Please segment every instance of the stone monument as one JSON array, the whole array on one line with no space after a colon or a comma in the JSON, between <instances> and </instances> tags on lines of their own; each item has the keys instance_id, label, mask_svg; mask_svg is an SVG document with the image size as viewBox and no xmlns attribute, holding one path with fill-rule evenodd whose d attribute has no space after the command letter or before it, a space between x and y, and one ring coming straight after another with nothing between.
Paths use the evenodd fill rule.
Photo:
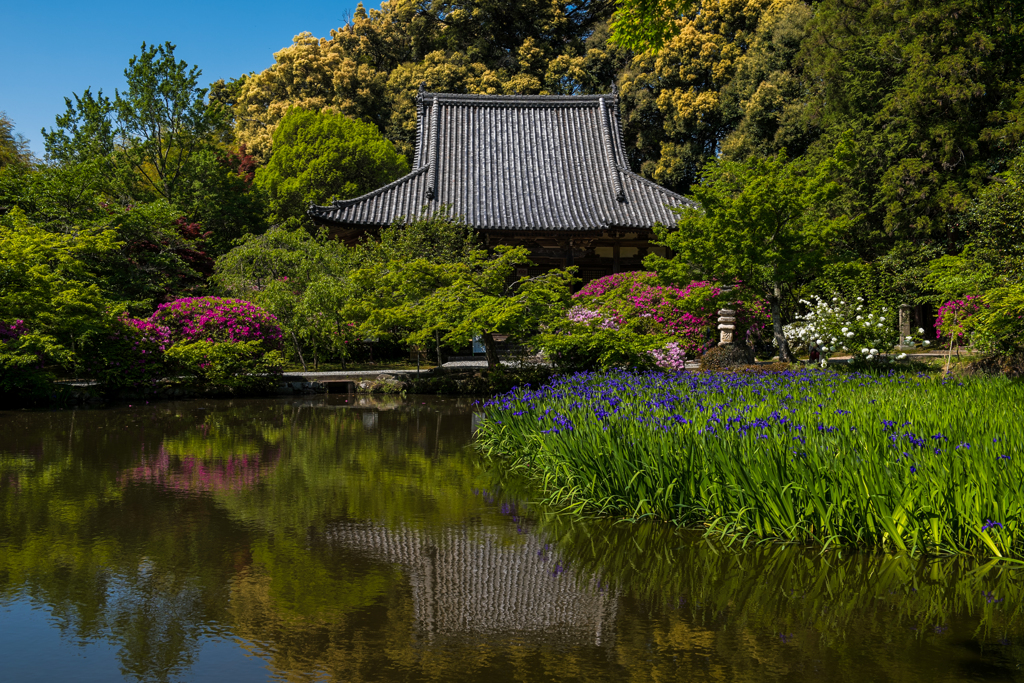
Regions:
<instances>
[{"instance_id":1,"label":"stone monument","mask_svg":"<svg viewBox=\"0 0 1024 683\"><path fill-rule=\"evenodd\" d=\"M906 338L912 335L911 326L911 308L909 304L901 304L899 307L899 346L903 347L907 345Z\"/></svg>"},{"instance_id":2,"label":"stone monument","mask_svg":"<svg viewBox=\"0 0 1024 683\"><path fill-rule=\"evenodd\" d=\"M720 336L719 347L734 346L734 335L736 327L735 323L736 321L735 315L736 311L732 309L720 309L718 312L718 328Z\"/></svg>"}]
</instances>

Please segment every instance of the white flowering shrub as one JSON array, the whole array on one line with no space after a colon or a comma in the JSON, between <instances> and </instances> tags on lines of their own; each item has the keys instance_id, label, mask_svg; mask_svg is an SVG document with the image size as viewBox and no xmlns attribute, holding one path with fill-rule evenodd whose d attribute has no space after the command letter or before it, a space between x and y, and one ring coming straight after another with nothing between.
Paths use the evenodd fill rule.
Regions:
<instances>
[{"instance_id":1,"label":"white flowering shrub","mask_svg":"<svg viewBox=\"0 0 1024 683\"><path fill-rule=\"evenodd\" d=\"M835 297L829 300L813 295L809 300L800 300L810 310L791 324L784 327L784 331L791 344L809 349L817 348L823 365L832 355L849 353L856 359L870 363L876 362L882 357L889 357L899 342L898 315L884 307L874 311L868 309L861 296L848 300Z\"/></svg>"}]
</instances>

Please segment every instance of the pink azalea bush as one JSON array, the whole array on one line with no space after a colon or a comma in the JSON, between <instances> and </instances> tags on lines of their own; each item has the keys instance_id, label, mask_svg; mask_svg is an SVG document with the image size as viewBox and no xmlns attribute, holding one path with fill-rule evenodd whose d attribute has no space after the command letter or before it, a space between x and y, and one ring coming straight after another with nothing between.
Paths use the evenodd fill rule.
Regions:
<instances>
[{"instance_id":1,"label":"pink azalea bush","mask_svg":"<svg viewBox=\"0 0 1024 683\"><path fill-rule=\"evenodd\" d=\"M570 312L569 320L580 319L586 316L600 317L602 326L614 319L619 327L631 322L645 333L663 335L671 338L683 352L693 357L698 356L717 343L716 326L718 309L728 306L737 310L738 329L743 333L759 334L768 323L767 310L763 302L747 303L728 303L724 300L722 288L713 282L694 281L683 287L659 284L653 272L635 271L611 275L590 282L574 295L578 303Z\"/></svg>"},{"instance_id":2,"label":"pink azalea bush","mask_svg":"<svg viewBox=\"0 0 1024 683\"><path fill-rule=\"evenodd\" d=\"M956 299L944 302L939 308L935 324L936 338L941 340L944 334L954 336L954 343L958 345L964 344L968 341L966 331L972 317L981 310L982 302L979 296L968 295L961 299Z\"/></svg>"},{"instance_id":3,"label":"pink azalea bush","mask_svg":"<svg viewBox=\"0 0 1024 683\"><path fill-rule=\"evenodd\" d=\"M717 311L724 307L736 309L739 332L757 335L768 323L767 310L763 303L735 302L736 289L727 294L715 283L695 280L684 287L659 284L656 274L651 272L627 272L607 276L588 283L574 296L575 304L567 313L563 322L554 326L541 336L541 345L562 370L654 366L673 371L683 369L687 357L695 358L717 343Z\"/></svg>"},{"instance_id":4,"label":"pink azalea bush","mask_svg":"<svg viewBox=\"0 0 1024 683\"><path fill-rule=\"evenodd\" d=\"M16 340L26 332L26 327L23 320L19 319L9 323L0 320L0 343Z\"/></svg>"},{"instance_id":5,"label":"pink azalea bush","mask_svg":"<svg viewBox=\"0 0 1024 683\"><path fill-rule=\"evenodd\" d=\"M245 342L256 341L269 350L281 349L283 341L283 330L276 317L248 301L237 299L214 297L196 297L180 299L161 305L151 317L150 321L170 328L173 342Z\"/></svg>"},{"instance_id":6,"label":"pink azalea bush","mask_svg":"<svg viewBox=\"0 0 1024 683\"><path fill-rule=\"evenodd\" d=\"M685 369L686 358L686 354L681 344L674 342L670 342L660 349L652 349L647 352L652 357L656 365L660 368L667 371L680 371Z\"/></svg>"}]
</instances>

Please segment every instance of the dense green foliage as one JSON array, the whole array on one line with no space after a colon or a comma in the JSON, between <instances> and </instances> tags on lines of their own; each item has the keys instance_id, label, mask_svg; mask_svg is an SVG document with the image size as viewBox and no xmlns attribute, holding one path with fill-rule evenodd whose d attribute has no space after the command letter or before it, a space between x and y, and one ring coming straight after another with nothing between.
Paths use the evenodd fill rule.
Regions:
<instances>
[{"instance_id":1,"label":"dense green foliage","mask_svg":"<svg viewBox=\"0 0 1024 683\"><path fill-rule=\"evenodd\" d=\"M493 252L480 247L471 229L438 213L407 225L397 223L383 232L379 240L370 240L358 247L357 266L350 274L349 315L362 320L361 331L372 335L398 335L406 342L424 350L444 343L456 348L466 345L474 335L481 335L489 368L500 363L494 334L504 334L521 343L530 341L547 325L555 323L568 306L573 276L570 270L555 269L538 276L515 278L516 267L530 265L528 248L499 246Z\"/></svg>"},{"instance_id":2,"label":"dense green foliage","mask_svg":"<svg viewBox=\"0 0 1024 683\"><path fill-rule=\"evenodd\" d=\"M373 11L359 6L351 20L322 40L302 33L263 71L202 88L201 70L176 58L173 44L144 45L125 70L126 88L110 97L88 89L69 97L53 128L43 132L47 157L35 161L9 119L0 116L0 213L9 229L32 227L57 235L108 235L110 246L84 260L104 311L98 330L124 312L141 320L166 301L220 291L249 298L276 314L286 329L290 358L348 362L370 338L415 345L423 352L460 346L479 333L496 361L492 335L513 333L514 343L536 341L538 332L553 333L568 283L564 273L510 287L513 266L526 264L521 250L485 256L465 240L458 255L416 251L416 230L455 245L442 219L378 236L353 250L310 235L304 207L367 192L407 172L416 132L416 90L491 94L602 94L617 85L627 156L633 170L676 191L693 194L703 207L657 233L670 256L648 258L662 285L684 288L694 279L743 286L771 306L775 343L783 359L790 357L782 326L803 312L801 295L863 297L873 309L982 297L985 303L960 336L1004 358L1019 353L1022 271L1019 184L1024 126L1024 21L1019 3L945 0L743 0L582 2L493 0L474 6L394 0ZM595 329L582 350L557 352L584 365L642 364L657 349L678 358L694 351ZM75 366L72 354L46 361L68 373ZM273 223L288 229L260 239ZM256 252L278 242L265 259Z\"/></svg>"},{"instance_id":3,"label":"dense green foliage","mask_svg":"<svg viewBox=\"0 0 1024 683\"><path fill-rule=\"evenodd\" d=\"M542 486L548 501L574 510L660 519L742 536L824 544L844 543L914 553L973 553L1016 558L1023 556L1021 519L1024 514L1024 476L1019 455L1024 446L1024 387L1000 378L959 382L908 375L873 376L819 371L745 376L723 373L692 375L578 374L536 389L521 389L488 401L480 441L488 453Z\"/></svg>"},{"instance_id":4,"label":"dense green foliage","mask_svg":"<svg viewBox=\"0 0 1024 683\"><path fill-rule=\"evenodd\" d=\"M273 152L267 164L257 171L256 184L269 196L272 221L281 222L289 218L303 220L309 204L327 205L333 200L357 197L384 185L409 172L408 163L381 134L376 126L339 114L293 109L285 115L275 130Z\"/></svg>"},{"instance_id":5,"label":"dense green foliage","mask_svg":"<svg viewBox=\"0 0 1024 683\"><path fill-rule=\"evenodd\" d=\"M701 208L683 212L675 229L655 228L661 243L676 254L671 258L648 256L644 264L673 282L689 282L692 273L726 282L738 281L765 297L770 304L773 332L781 360L792 360L783 330L782 307L783 287L815 272L823 261L843 256L834 252L834 242L849 226L851 218L835 206L834 199L841 194L841 187L834 180L839 163L835 156L813 167L787 160L784 153L767 160L755 157L745 162L722 161L708 166L701 184L695 188L694 195ZM837 157L846 151L840 148Z\"/></svg>"}]
</instances>

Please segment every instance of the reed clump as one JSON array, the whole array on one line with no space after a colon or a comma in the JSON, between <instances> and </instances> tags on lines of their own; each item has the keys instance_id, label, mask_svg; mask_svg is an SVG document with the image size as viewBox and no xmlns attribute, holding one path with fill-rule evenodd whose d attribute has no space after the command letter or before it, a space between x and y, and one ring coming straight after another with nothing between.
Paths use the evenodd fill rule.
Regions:
<instances>
[{"instance_id":1,"label":"reed clump","mask_svg":"<svg viewBox=\"0 0 1024 683\"><path fill-rule=\"evenodd\" d=\"M997 377L936 378L925 375L845 373L823 370L796 370L761 375L728 373L584 373L562 377L536 389L521 388L493 398L482 406L486 418L478 434L481 449L511 472L534 480L546 502L571 511L667 520L716 533L825 545L845 544L917 554L976 553L1003 558L1024 556L1021 531L1024 491L1024 385Z\"/></svg>"}]
</instances>

